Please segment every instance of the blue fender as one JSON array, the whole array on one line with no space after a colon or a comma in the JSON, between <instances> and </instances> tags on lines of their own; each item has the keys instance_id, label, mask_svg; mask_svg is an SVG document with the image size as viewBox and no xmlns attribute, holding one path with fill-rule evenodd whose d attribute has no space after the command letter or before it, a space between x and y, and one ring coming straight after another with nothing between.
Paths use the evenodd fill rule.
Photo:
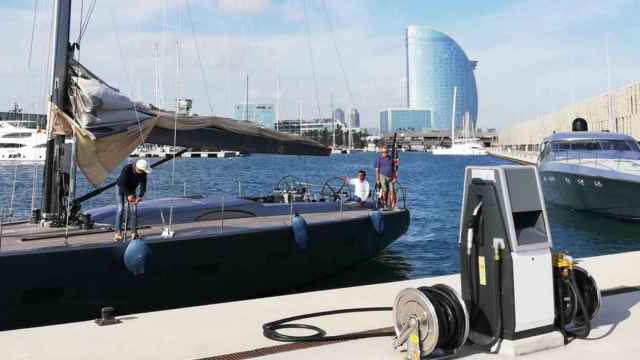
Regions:
<instances>
[{"instance_id":1,"label":"blue fender","mask_svg":"<svg viewBox=\"0 0 640 360\"><path fill-rule=\"evenodd\" d=\"M149 262L151 254L151 250L147 244L143 240L139 239L136 239L129 242L124 253L124 263L126 267L129 271L135 275L141 275L145 273L148 269Z\"/></svg>"},{"instance_id":2,"label":"blue fender","mask_svg":"<svg viewBox=\"0 0 640 360\"><path fill-rule=\"evenodd\" d=\"M383 235L384 231L384 216L381 210L377 210L375 211L370 211L369 214L370 219L372 223L374 229L378 235Z\"/></svg>"},{"instance_id":3,"label":"blue fender","mask_svg":"<svg viewBox=\"0 0 640 360\"><path fill-rule=\"evenodd\" d=\"M295 241L299 248L305 250L308 248L309 238L308 230L308 226L304 218L300 215L296 213L292 221L292 228Z\"/></svg>"}]
</instances>

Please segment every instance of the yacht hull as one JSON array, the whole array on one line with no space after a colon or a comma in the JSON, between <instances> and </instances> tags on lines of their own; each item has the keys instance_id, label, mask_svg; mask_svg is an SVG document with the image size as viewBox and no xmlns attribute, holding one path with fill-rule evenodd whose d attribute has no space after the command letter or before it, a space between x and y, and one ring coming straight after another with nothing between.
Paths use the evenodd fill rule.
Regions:
<instances>
[{"instance_id":1,"label":"yacht hull","mask_svg":"<svg viewBox=\"0 0 640 360\"><path fill-rule=\"evenodd\" d=\"M636 221L640 220L640 198L636 195L640 193L640 183L631 181L597 176L590 176L565 172L540 170L540 174L545 200L551 203L576 210L587 211L621 219Z\"/></svg>"},{"instance_id":2,"label":"yacht hull","mask_svg":"<svg viewBox=\"0 0 640 360\"><path fill-rule=\"evenodd\" d=\"M369 216L308 223L308 247L304 250L297 245L291 227L284 225L248 231L231 231L221 234L217 228L194 231L187 238L155 239L145 240L151 251L148 269L143 275L133 275L124 264L123 257L127 244L106 244L90 246L45 248L37 251L5 252L1 254L0 285L2 289L0 296L0 329L5 329L91 319L97 317L101 306L114 306L118 315L200 304L229 301L284 293L372 258L407 231L410 221L408 209L383 212L384 230L379 234Z\"/></svg>"}]
</instances>

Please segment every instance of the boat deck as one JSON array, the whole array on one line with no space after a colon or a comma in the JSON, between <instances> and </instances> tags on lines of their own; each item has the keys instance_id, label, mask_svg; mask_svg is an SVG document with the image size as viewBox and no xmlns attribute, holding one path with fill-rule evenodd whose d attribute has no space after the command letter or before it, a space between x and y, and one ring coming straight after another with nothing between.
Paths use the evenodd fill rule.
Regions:
<instances>
[{"instance_id":1,"label":"boat deck","mask_svg":"<svg viewBox=\"0 0 640 360\"><path fill-rule=\"evenodd\" d=\"M65 228L42 228L30 223L4 224L0 241L0 255L47 249L64 249L70 247L113 245L114 232L110 228L106 228L101 231L95 230L91 231L73 230L68 231L70 235L65 240ZM285 227L289 226L289 215L280 215L278 216L238 218L232 219L200 221L190 223L174 224L172 228L175 232L174 240L204 236L213 236L241 232L249 232L261 229ZM352 210L342 212L308 213L303 215L308 224L320 223L342 219L349 220L368 216L370 209ZM147 241L166 241L159 237L163 229L162 225L145 226L139 223L139 234ZM29 237L51 234L51 237L28 240Z\"/></svg>"}]
</instances>

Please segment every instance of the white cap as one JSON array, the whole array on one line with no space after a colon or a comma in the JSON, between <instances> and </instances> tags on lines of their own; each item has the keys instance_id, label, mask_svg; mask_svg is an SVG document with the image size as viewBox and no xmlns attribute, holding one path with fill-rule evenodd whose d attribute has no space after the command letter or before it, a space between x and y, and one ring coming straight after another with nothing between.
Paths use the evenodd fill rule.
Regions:
<instances>
[{"instance_id":1,"label":"white cap","mask_svg":"<svg viewBox=\"0 0 640 360\"><path fill-rule=\"evenodd\" d=\"M141 160L137 160L135 164L135 168L140 171L142 171L148 174L152 172L152 170L147 161L143 159L139 159Z\"/></svg>"}]
</instances>

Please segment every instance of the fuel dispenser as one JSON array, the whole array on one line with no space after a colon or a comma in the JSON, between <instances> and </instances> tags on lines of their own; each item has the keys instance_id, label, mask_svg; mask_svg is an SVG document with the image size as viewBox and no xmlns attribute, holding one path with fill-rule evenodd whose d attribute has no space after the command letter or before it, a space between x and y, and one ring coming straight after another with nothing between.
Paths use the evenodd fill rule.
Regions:
<instances>
[{"instance_id":1,"label":"fuel dispenser","mask_svg":"<svg viewBox=\"0 0 640 360\"><path fill-rule=\"evenodd\" d=\"M489 348L500 339L516 340L521 338L552 332L554 328L555 313L554 306L554 287L551 249L552 241L540 186L535 167L504 166L493 168L467 167L465 174L465 182L459 239L462 295L469 312L471 327L469 339L472 343Z\"/></svg>"},{"instance_id":2,"label":"fuel dispenser","mask_svg":"<svg viewBox=\"0 0 640 360\"><path fill-rule=\"evenodd\" d=\"M509 340L516 344L521 340L558 331L563 334L565 345L571 337L586 337L590 330L590 321L597 315L601 300L597 284L585 270L577 266L571 257L564 253L551 254L552 240L541 188L536 168L523 166L501 166L497 167L466 167L459 236L461 295L447 307L432 293L442 285L403 290L396 298L393 309L396 333L394 347L406 349L406 359L415 359L430 354L437 349L445 353L454 352L465 343L486 350L492 350L499 341ZM458 307L461 302L464 309L465 320L460 319ZM449 288L450 297L455 300L455 291ZM548 347L548 343L541 342L540 349ZM527 351L537 348L530 342ZM557 333L547 338L558 339Z\"/></svg>"}]
</instances>

